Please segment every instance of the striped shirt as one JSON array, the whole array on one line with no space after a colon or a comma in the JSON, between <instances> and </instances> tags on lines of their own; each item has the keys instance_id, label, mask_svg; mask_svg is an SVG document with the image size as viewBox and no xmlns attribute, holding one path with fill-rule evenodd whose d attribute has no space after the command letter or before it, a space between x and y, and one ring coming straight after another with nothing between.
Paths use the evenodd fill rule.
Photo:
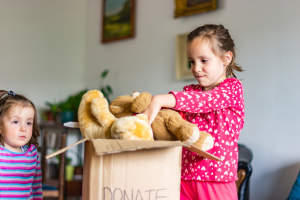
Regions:
<instances>
[{"instance_id":1,"label":"striped shirt","mask_svg":"<svg viewBox=\"0 0 300 200\"><path fill-rule=\"evenodd\" d=\"M0 200L6 199L15 200L27 199L38 200L43 199L42 192L41 181L42 179L40 163L38 153L36 147L32 144L24 153L19 153L13 152L7 149L0 145Z\"/></svg>"}]
</instances>

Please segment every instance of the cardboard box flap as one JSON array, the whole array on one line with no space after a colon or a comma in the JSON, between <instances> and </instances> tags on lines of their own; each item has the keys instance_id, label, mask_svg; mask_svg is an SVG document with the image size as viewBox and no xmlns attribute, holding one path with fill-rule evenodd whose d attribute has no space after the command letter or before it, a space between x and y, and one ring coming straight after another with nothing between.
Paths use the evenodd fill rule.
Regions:
<instances>
[{"instance_id":1,"label":"cardboard box flap","mask_svg":"<svg viewBox=\"0 0 300 200\"><path fill-rule=\"evenodd\" d=\"M181 146L186 148L186 149L198 154L199 155L209 159L219 161L223 161L223 159L217 157L209 153L202 150L191 144L187 142L173 141L152 141L130 140L119 140L109 139L111 140L104 139L106 140L100 139L92 139L91 141L93 144L95 151L96 154L99 155L118 153L125 151L132 151L145 149L164 148L177 146ZM77 142L47 156L45 157L48 159L53 157L59 154L64 152L68 149L78 144L86 141L90 139L86 138L83 138L83 139Z\"/></svg>"},{"instance_id":2,"label":"cardboard box flap","mask_svg":"<svg viewBox=\"0 0 300 200\"><path fill-rule=\"evenodd\" d=\"M105 139L106 140L98 139L92 139L91 141L93 144L95 151L96 155L101 155L117 153L125 151L132 151L145 149L162 148L172 147L177 146L188 147L189 145L185 143L178 141L152 141L132 140L125 140Z\"/></svg>"},{"instance_id":3,"label":"cardboard box flap","mask_svg":"<svg viewBox=\"0 0 300 200\"><path fill-rule=\"evenodd\" d=\"M185 143L189 146L188 147L184 147L188 150L198 154L199 155L209 159L218 161L222 161L224 160L211 154L207 152L202 150L191 144L186 142L182 142Z\"/></svg>"}]
</instances>

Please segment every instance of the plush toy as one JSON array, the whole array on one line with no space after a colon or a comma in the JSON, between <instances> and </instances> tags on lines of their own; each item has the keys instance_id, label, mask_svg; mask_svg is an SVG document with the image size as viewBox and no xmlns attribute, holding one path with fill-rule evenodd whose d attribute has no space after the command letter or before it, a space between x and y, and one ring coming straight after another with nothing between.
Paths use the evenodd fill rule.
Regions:
<instances>
[{"instance_id":1,"label":"plush toy","mask_svg":"<svg viewBox=\"0 0 300 200\"><path fill-rule=\"evenodd\" d=\"M83 95L79 108L78 117L81 133L84 138L97 139L97 138L108 139L112 138L117 139L140 140L153 140L153 138L160 140L177 140L186 141L205 151L213 147L213 140L211 135L205 132L200 132L197 126L182 119L179 113L170 109L162 109L158 114L152 125L152 130L148 123L148 119L146 115L142 114L133 115L136 113L140 113L147 108L151 100L151 95L148 93L144 93L140 94L135 91L130 97L129 95L117 97L109 106L107 101L101 92L96 90L92 90Z\"/></svg>"},{"instance_id":2,"label":"plush toy","mask_svg":"<svg viewBox=\"0 0 300 200\"><path fill-rule=\"evenodd\" d=\"M116 119L107 108L108 108L108 103L106 99L100 91L96 90L91 90L84 94L80 103L78 111L78 120L80 128L83 138L96 139L100 138L103 139L107 138L107 139L111 138L111 133L110 129L112 125Z\"/></svg>"},{"instance_id":3,"label":"plush toy","mask_svg":"<svg viewBox=\"0 0 300 200\"><path fill-rule=\"evenodd\" d=\"M148 124L148 119L146 115L140 114L136 116L132 116L124 117L119 119L114 116L109 110L109 106L107 100L103 96L101 92L97 90L91 90L84 94L81 100L78 112L78 119L81 132L84 138L95 139L108 139L112 138L117 139L140 140L153 140L153 133L151 128Z\"/></svg>"},{"instance_id":4,"label":"plush toy","mask_svg":"<svg viewBox=\"0 0 300 200\"><path fill-rule=\"evenodd\" d=\"M157 140L177 140L186 141L205 151L206 151L212 148L214 143L212 136L208 133L199 130L197 126L183 119L179 113L173 110L169 109L161 109L152 124L152 129L154 133L154 138ZM127 116L131 116L135 113L141 113L147 108L150 103L151 99L151 94L144 92L140 94L138 92L134 92L131 96L127 95L118 97L112 101L109 108L112 114L116 117L121 119Z\"/></svg>"}]
</instances>

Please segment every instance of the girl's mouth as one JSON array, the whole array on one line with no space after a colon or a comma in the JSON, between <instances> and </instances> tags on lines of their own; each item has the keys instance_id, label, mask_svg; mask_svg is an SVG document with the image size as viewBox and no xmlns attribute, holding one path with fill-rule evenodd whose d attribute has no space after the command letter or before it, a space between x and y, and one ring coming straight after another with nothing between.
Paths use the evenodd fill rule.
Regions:
<instances>
[{"instance_id":1,"label":"girl's mouth","mask_svg":"<svg viewBox=\"0 0 300 200\"><path fill-rule=\"evenodd\" d=\"M26 139L26 136L19 136L21 140L22 139Z\"/></svg>"}]
</instances>

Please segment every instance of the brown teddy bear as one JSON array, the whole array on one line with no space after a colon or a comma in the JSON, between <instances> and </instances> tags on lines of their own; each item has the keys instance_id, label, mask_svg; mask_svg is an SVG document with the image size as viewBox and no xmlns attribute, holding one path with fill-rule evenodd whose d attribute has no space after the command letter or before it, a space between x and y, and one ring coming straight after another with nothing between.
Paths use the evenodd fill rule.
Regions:
<instances>
[{"instance_id":1,"label":"brown teddy bear","mask_svg":"<svg viewBox=\"0 0 300 200\"><path fill-rule=\"evenodd\" d=\"M152 129L154 133L154 138L157 140L179 140L188 142L194 145L202 150L206 151L212 148L214 143L212 136L208 133L199 130L197 126L183 119L179 113L173 110L169 109L161 109L152 124ZM117 118L121 118L134 115L136 113L141 113L147 108L150 103L151 99L151 94L144 92L140 94L138 92L134 92L131 96L127 95L118 97L111 102L109 109L113 115Z\"/></svg>"}]
</instances>

